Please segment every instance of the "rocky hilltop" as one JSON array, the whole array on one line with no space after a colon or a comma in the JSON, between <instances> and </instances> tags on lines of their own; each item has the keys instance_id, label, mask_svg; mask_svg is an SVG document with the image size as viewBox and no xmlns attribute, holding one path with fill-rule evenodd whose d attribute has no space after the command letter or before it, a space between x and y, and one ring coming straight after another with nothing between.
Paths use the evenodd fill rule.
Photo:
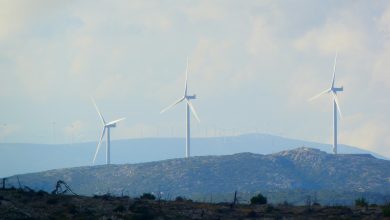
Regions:
<instances>
[{"instance_id":1,"label":"rocky hilltop","mask_svg":"<svg viewBox=\"0 0 390 220\"><path fill-rule=\"evenodd\" d=\"M19 180L22 185L26 185L33 189L49 191L53 190L55 182L60 179L66 181L76 193L86 195L103 194L107 193L116 194L138 195L146 192L161 193L168 198L180 195L193 198L208 198L213 195L215 200L223 200L223 195L230 195L235 191L249 195L259 191L269 194L270 199L299 201L293 196L298 196L302 200L303 192L308 192L329 203L332 199L351 200L359 196L371 196L375 199L387 199L390 194L390 161L376 158L368 154L343 154L335 155L314 149L301 147L296 149L265 155L245 153L223 156L201 156L188 159L175 159L153 162L134 164L92 166L53 170L43 172L19 175ZM7 184L17 187L19 183L15 175L7 180Z\"/></svg>"},{"instance_id":2,"label":"rocky hilltop","mask_svg":"<svg viewBox=\"0 0 390 220\"><path fill-rule=\"evenodd\" d=\"M72 167L90 166L97 146L97 142L86 142L85 143L57 144L6 143L0 143L0 178L17 174L39 172L51 169L58 169ZM287 138L273 135L253 133L255 134L245 134L237 136L226 136L197 138L195 137L191 139L191 156L197 156L220 155L230 155L245 152L249 152L257 154L271 154L286 150L291 150L303 146L309 146L326 152L331 153L332 149L332 145ZM112 140L111 162L114 164L131 164L158 161L183 157L185 154L185 138L151 138L116 140ZM365 154L369 153L378 158L385 159L389 158L359 148L340 144L337 152L348 154ZM96 159L96 164L105 164L105 150L99 152Z\"/></svg>"}]
</instances>

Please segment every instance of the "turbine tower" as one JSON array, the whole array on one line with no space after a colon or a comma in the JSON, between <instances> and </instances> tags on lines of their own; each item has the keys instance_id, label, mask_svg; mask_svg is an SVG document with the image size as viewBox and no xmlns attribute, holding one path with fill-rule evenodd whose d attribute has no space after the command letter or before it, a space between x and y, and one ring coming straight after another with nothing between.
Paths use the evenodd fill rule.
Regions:
<instances>
[{"instance_id":1,"label":"turbine tower","mask_svg":"<svg viewBox=\"0 0 390 220\"><path fill-rule=\"evenodd\" d=\"M107 132L106 139L107 137L106 144L106 164L109 165L110 163L110 130L111 128L115 128L117 123L125 119L126 118L121 118L110 122L106 122L98 108L93 98L91 98L94 105L100 117L102 124L103 124L103 128L100 139L99 140L93 160L93 164L94 164L100 147L102 140L107 130Z\"/></svg>"},{"instance_id":2,"label":"turbine tower","mask_svg":"<svg viewBox=\"0 0 390 220\"><path fill-rule=\"evenodd\" d=\"M186 75L185 82L184 95L172 104L161 111L160 113L163 113L168 110L172 108L183 101L187 102L186 103L186 158L190 158L190 111L191 111L197 120L199 122L200 122L199 118L194 107L190 101L190 100L195 99L196 99L196 95L188 95L188 88L187 84L188 74L188 56L187 58Z\"/></svg>"},{"instance_id":3,"label":"turbine tower","mask_svg":"<svg viewBox=\"0 0 390 220\"><path fill-rule=\"evenodd\" d=\"M337 144L338 146L337 137L337 111L342 119L342 116L339 103L337 96L337 92L342 92L343 90L343 86L339 87L335 87L335 78L336 70L337 52L336 54L334 64L333 72L333 76L331 86L330 88L325 90L317 95L308 100L311 101L315 99L326 93L330 93L332 94L333 102L333 153L337 155Z\"/></svg>"}]
</instances>

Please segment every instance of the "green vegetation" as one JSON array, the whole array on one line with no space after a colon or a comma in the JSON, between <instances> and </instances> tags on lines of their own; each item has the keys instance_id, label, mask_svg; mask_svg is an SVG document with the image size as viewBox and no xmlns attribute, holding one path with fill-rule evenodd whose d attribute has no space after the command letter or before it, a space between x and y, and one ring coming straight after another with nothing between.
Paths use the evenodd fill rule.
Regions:
<instances>
[{"instance_id":1,"label":"green vegetation","mask_svg":"<svg viewBox=\"0 0 390 220\"><path fill-rule=\"evenodd\" d=\"M390 203L386 204L386 205L382 207L382 210L384 217L390 217Z\"/></svg>"},{"instance_id":2,"label":"green vegetation","mask_svg":"<svg viewBox=\"0 0 390 220\"><path fill-rule=\"evenodd\" d=\"M369 204L364 197L362 197L355 200L355 206L362 207L368 207Z\"/></svg>"},{"instance_id":3,"label":"green vegetation","mask_svg":"<svg viewBox=\"0 0 390 220\"><path fill-rule=\"evenodd\" d=\"M250 201L252 205L254 205L259 204L257 205L267 204L267 198L260 193L256 196L252 197Z\"/></svg>"}]
</instances>

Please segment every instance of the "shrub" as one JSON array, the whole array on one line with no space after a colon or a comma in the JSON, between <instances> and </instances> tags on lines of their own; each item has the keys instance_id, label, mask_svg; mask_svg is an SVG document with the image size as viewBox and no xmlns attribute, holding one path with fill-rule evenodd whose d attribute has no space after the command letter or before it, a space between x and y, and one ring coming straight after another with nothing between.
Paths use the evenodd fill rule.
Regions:
<instances>
[{"instance_id":1,"label":"shrub","mask_svg":"<svg viewBox=\"0 0 390 220\"><path fill-rule=\"evenodd\" d=\"M78 213L77 208L74 204L72 204L68 206L67 209L70 214L74 214L73 215Z\"/></svg>"},{"instance_id":2,"label":"shrub","mask_svg":"<svg viewBox=\"0 0 390 220\"><path fill-rule=\"evenodd\" d=\"M38 196L43 196L47 194L48 193L42 190L39 190L37 193Z\"/></svg>"},{"instance_id":3,"label":"shrub","mask_svg":"<svg viewBox=\"0 0 390 220\"><path fill-rule=\"evenodd\" d=\"M267 204L267 198L260 193L256 196L252 197L250 201L252 205L253 204Z\"/></svg>"},{"instance_id":4,"label":"shrub","mask_svg":"<svg viewBox=\"0 0 390 220\"><path fill-rule=\"evenodd\" d=\"M30 199L24 198L20 201L24 204L26 204L30 202ZM1 202L0 201L0 203L1 203Z\"/></svg>"},{"instance_id":5,"label":"shrub","mask_svg":"<svg viewBox=\"0 0 390 220\"><path fill-rule=\"evenodd\" d=\"M186 200L184 197L178 196L175 198L175 201L180 202L182 202Z\"/></svg>"},{"instance_id":6,"label":"shrub","mask_svg":"<svg viewBox=\"0 0 390 220\"><path fill-rule=\"evenodd\" d=\"M253 218L257 217L257 215L255 211L253 210L251 210L247 215L248 218Z\"/></svg>"},{"instance_id":7,"label":"shrub","mask_svg":"<svg viewBox=\"0 0 390 220\"><path fill-rule=\"evenodd\" d=\"M176 202L193 202L193 200L189 199L185 198L187 197L177 196L175 199Z\"/></svg>"},{"instance_id":8,"label":"shrub","mask_svg":"<svg viewBox=\"0 0 390 220\"><path fill-rule=\"evenodd\" d=\"M56 198L49 198L46 203L52 205L53 205L58 203L58 199Z\"/></svg>"},{"instance_id":9,"label":"shrub","mask_svg":"<svg viewBox=\"0 0 390 220\"><path fill-rule=\"evenodd\" d=\"M96 199L101 199L107 201L115 199L115 197L108 193L107 194L101 195L94 195L93 198Z\"/></svg>"},{"instance_id":10,"label":"shrub","mask_svg":"<svg viewBox=\"0 0 390 220\"><path fill-rule=\"evenodd\" d=\"M355 206L363 207L367 207L368 206L368 202L364 197L360 197L362 198L359 198L355 200Z\"/></svg>"},{"instance_id":11,"label":"shrub","mask_svg":"<svg viewBox=\"0 0 390 220\"><path fill-rule=\"evenodd\" d=\"M271 205L267 205L265 212L268 213L272 213L270 212L274 211L275 208Z\"/></svg>"},{"instance_id":12,"label":"shrub","mask_svg":"<svg viewBox=\"0 0 390 220\"><path fill-rule=\"evenodd\" d=\"M155 200L156 198L153 194L149 193L144 193L141 197L140 195L140 199L147 200Z\"/></svg>"},{"instance_id":13,"label":"shrub","mask_svg":"<svg viewBox=\"0 0 390 220\"><path fill-rule=\"evenodd\" d=\"M385 218L386 217L390 217L390 203L382 207L382 212Z\"/></svg>"},{"instance_id":14,"label":"shrub","mask_svg":"<svg viewBox=\"0 0 390 220\"><path fill-rule=\"evenodd\" d=\"M117 212L123 212L127 209L122 205L119 205L112 211Z\"/></svg>"}]
</instances>

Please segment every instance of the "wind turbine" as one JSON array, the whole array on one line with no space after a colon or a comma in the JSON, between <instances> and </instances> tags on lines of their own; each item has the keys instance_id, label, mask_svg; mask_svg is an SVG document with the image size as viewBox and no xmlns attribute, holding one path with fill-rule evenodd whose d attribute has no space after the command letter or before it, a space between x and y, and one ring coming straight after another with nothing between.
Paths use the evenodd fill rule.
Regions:
<instances>
[{"instance_id":1,"label":"wind turbine","mask_svg":"<svg viewBox=\"0 0 390 220\"><path fill-rule=\"evenodd\" d=\"M107 130L107 132L106 139L107 137L106 144L106 164L109 165L110 163L110 130L111 128L115 128L117 123L125 119L126 118L121 118L110 122L106 122L98 108L93 98L91 98L94 105L100 117L101 121L103 125L103 128L100 139L99 140L93 160L93 164L94 164L103 138Z\"/></svg>"},{"instance_id":2,"label":"wind turbine","mask_svg":"<svg viewBox=\"0 0 390 220\"><path fill-rule=\"evenodd\" d=\"M194 107L190 101L190 100L195 99L196 99L196 95L188 95L188 88L187 84L188 74L188 56L187 58L186 75L185 82L184 95L172 104L167 107L159 113L163 113L168 110L172 108L176 105L184 101L185 101L186 105L186 158L190 158L190 111L192 112L198 122L200 122L200 120L198 116Z\"/></svg>"},{"instance_id":3,"label":"wind turbine","mask_svg":"<svg viewBox=\"0 0 390 220\"><path fill-rule=\"evenodd\" d=\"M337 96L337 92L342 92L343 90L343 86L339 87L335 87L335 76L336 70L337 52L336 54L334 64L333 72L333 76L332 80L331 87L327 89L315 96L308 100L311 101L315 99L316 99L326 93L330 93L332 94L333 102L333 139L334 137L333 144L333 153L337 155L337 143L338 145L337 138L337 112L339 113L340 117L341 118L342 118L342 114L340 108L339 102Z\"/></svg>"}]
</instances>

